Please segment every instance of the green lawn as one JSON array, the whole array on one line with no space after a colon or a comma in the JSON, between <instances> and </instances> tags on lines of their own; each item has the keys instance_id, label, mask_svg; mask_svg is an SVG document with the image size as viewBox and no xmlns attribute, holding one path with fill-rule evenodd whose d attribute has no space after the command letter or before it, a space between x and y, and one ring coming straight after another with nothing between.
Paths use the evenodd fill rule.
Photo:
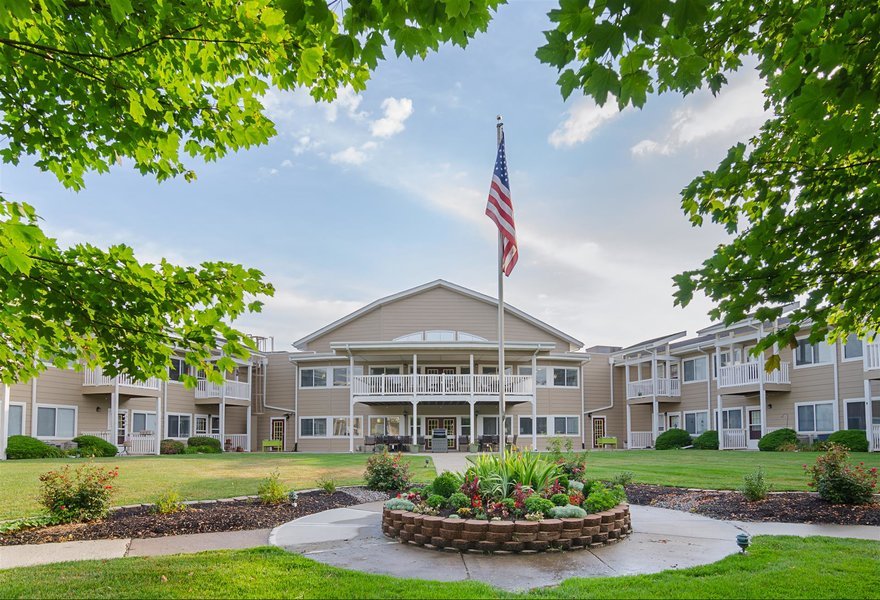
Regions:
<instances>
[{"instance_id":1,"label":"green lawn","mask_svg":"<svg viewBox=\"0 0 880 600\"><path fill-rule=\"evenodd\" d=\"M229 598L621 598L876 598L880 589L880 542L834 538L756 537L748 555L734 555L712 565L639 576L568 579L558 586L515 595L477 582L442 583L367 574L330 567L272 547L153 558L134 558L61 564L0 571L0 597L65 598Z\"/></svg>"},{"instance_id":2,"label":"green lawn","mask_svg":"<svg viewBox=\"0 0 880 600\"><path fill-rule=\"evenodd\" d=\"M761 466L768 481L773 484L775 490L808 490L803 464L813 464L820 453L806 452L766 452L687 450L629 450L625 451L592 451L587 454L587 477L606 479L622 471L632 471L635 482L708 489L736 489L741 485L743 476ZM855 462L864 461L868 467L880 467L880 453L853 453L850 458Z\"/></svg>"},{"instance_id":3,"label":"green lawn","mask_svg":"<svg viewBox=\"0 0 880 600\"><path fill-rule=\"evenodd\" d=\"M120 474L113 502L117 505L153 502L158 494L170 488L177 489L186 500L221 498L255 494L259 481L278 468L284 482L296 489L315 487L315 481L321 477L334 477L339 485L362 484L367 454L298 454L228 453L213 455L194 455L135 457L95 459L95 463L119 467ZM40 513L40 507L36 500L40 474L65 464L82 464L82 460L41 459L5 461L0 463L0 521ZM418 480L428 480L435 475L433 464L425 468L425 458L408 457L413 466L413 472Z\"/></svg>"}]
</instances>

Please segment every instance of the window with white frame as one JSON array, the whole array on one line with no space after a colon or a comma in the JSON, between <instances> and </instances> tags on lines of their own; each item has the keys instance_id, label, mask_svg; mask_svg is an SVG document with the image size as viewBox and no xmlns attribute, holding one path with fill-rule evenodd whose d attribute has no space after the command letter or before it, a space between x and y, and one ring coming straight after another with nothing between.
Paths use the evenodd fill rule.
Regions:
<instances>
[{"instance_id":1,"label":"window with white frame","mask_svg":"<svg viewBox=\"0 0 880 600\"><path fill-rule=\"evenodd\" d=\"M707 356L702 356L683 360L682 363L683 383L691 382L706 381L708 376L707 361Z\"/></svg>"},{"instance_id":2,"label":"window with white frame","mask_svg":"<svg viewBox=\"0 0 880 600\"><path fill-rule=\"evenodd\" d=\"M39 406L38 404L37 409L37 437L52 438L73 438L75 435L76 421L76 408Z\"/></svg>"},{"instance_id":3,"label":"window with white frame","mask_svg":"<svg viewBox=\"0 0 880 600\"><path fill-rule=\"evenodd\" d=\"M371 375L401 375L401 370L400 366L371 366L369 370Z\"/></svg>"},{"instance_id":4,"label":"window with white frame","mask_svg":"<svg viewBox=\"0 0 880 600\"><path fill-rule=\"evenodd\" d=\"M381 436L385 435L394 436L401 435L401 416L371 416L369 419L369 435L374 436Z\"/></svg>"},{"instance_id":5,"label":"window with white frame","mask_svg":"<svg viewBox=\"0 0 880 600\"><path fill-rule=\"evenodd\" d=\"M482 416L482 434L488 436L495 436L499 435L499 416ZM509 435L512 431L512 416L507 416L505 419L505 435Z\"/></svg>"},{"instance_id":6,"label":"window with white frame","mask_svg":"<svg viewBox=\"0 0 880 600\"><path fill-rule=\"evenodd\" d=\"M211 415L210 418L210 430L212 434L220 434L220 419L219 415Z\"/></svg>"},{"instance_id":7,"label":"window with white frame","mask_svg":"<svg viewBox=\"0 0 880 600\"><path fill-rule=\"evenodd\" d=\"M208 432L208 415L195 415L195 427L194 431L196 436L205 436Z\"/></svg>"},{"instance_id":8,"label":"window with white frame","mask_svg":"<svg viewBox=\"0 0 880 600\"><path fill-rule=\"evenodd\" d=\"M702 434L704 432L708 429L708 411L697 411L695 412L686 412L684 415L684 429L693 436Z\"/></svg>"},{"instance_id":9,"label":"window with white frame","mask_svg":"<svg viewBox=\"0 0 880 600\"><path fill-rule=\"evenodd\" d=\"M9 436L18 435L23 435L24 431L24 414L25 408L23 404L14 404L10 403L9 408L9 415L8 434Z\"/></svg>"},{"instance_id":10,"label":"window with white frame","mask_svg":"<svg viewBox=\"0 0 880 600\"><path fill-rule=\"evenodd\" d=\"M845 409L846 429L851 430L867 430L866 407L863 399L847 400L845 404Z\"/></svg>"},{"instance_id":11,"label":"window with white frame","mask_svg":"<svg viewBox=\"0 0 880 600\"><path fill-rule=\"evenodd\" d=\"M316 367L314 368L304 368L300 369L300 388L327 387L328 381L327 367Z\"/></svg>"},{"instance_id":12,"label":"window with white frame","mask_svg":"<svg viewBox=\"0 0 880 600\"><path fill-rule=\"evenodd\" d=\"M553 387L578 387L578 368L574 367L553 367Z\"/></svg>"},{"instance_id":13,"label":"window with white frame","mask_svg":"<svg viewBox=\"0 0 880 600\"><path fill-rule=\"evenodd\" d=\"M157 428L157 416L155 412L150 412L132 411L132 432L136 433L145 432L155 432Z\"/></svg>"},{"instance_id":14,"label":"window with white frame","mask_svg":"<svg viewBox=\"0 0 880 600\"><path fill-rule=\"evenodd\" d=\"M471 432L471 424L470 417L461 417L460 424L460 434L463 436L470 436Z\"/></svg>"},{"instance_id":15,"label":"window with white frame","mask_svg":"<svg viewBox=\"0 0 880 600\"><path fill-rule=\"evenodd\" d=\"M348 427L349 417L332 417L332 435L335 437L348 437L349 435ZM362 417L356 416L354 419L354 424L353 435L356 437L361 437L361 431Z\"/></svg>"},{"instance_id":16,"label":"window with white frame","mask_svg":"<svg viewBox=\"0 0 880 600\"><path fill-rule=\"evenodd\" d=\"M482 365L481 368L481 373L485 375L498 375L498 369L497 365ZM513 372L512 367L508 366L505 369L505 374L510 376Z\"/></svg>"},{"instance_id":17,"label":"window with white frame","mask_svg":"<svg viewBox=\"0 0 880 600\"><path fill-rule=\"evenodd\" d=\"M304 417L300 419L300 437L327 437L327 417Z\"/></svg>"},{"instance_id":18,"label":"window with white frame","mask_svg":"<svg viewBox=\"0 0 880 600\"><path fill-rule=\"evenodd\" d=\"M535 377L537 387L545 387L548 385L547 372L547 366L538 366L536 369L536 373ZM532 366L518 366L518 375L532 375Z\"/></svg>"},{"instance_id":19,"label":"window with white frame","mask_svg":"<svg viewBox=\"0 0 880 600\"><path fill-rule=\"evenodd\" d=\"M188 366L183 358L179 357L171 357L170 361L171 363L168 369L169 377L170 381L178 382L182 381L184 376L188 373Z\"/></svg>"},{"instance_id":20,"label":"window with white frame","mask_svg":"<svg viewBox=\"0 0 880 600\"><path fill-rule=\"evenodd\" d=\"M186 438L190 437L191 431L191 415L185 414L167 414L166 438Z\"/></svg>"},{"instance_id":21,"label":"window with white frame","mask_svg":"<svg viewBox=\"0 0 880 600\"><path fill-rule=\"evenodd\" d=\"M741 408L731 408L721 410L721 429L743 429L743 414Z\"/></svg>"},{"instance_id":22,"label":"window with white frame","mask_svg":"<svg viewBox=\"0 0 880 600\"><path fill-rule=\"evenodd\" d=\"M558 416L553 417L554 431L554 435L561 436L571 436L579 434L579 418L575 416Z\"/></svg>"},{"instance_id":23,"label":"window with white frame","mask_svg":"<svg viewBox=\"0 0 880 600\"><path fill-rule=\"evenodd\" d=\"M795 366L804 366L826 364L833 362L833 354L832 347L824 341L814 343L810 343L808 339L798 339L798 345L795 351Z\"/></svg>"},{"instance_id":24,"label":"window with white frame","mask_svg":"<svg viewBox=\"0 0 880 600\"><path fill-rule=\"evenodd\" d=\"M528 416L519 416L519 435L532 435L533 431L532 417ZM547 435L547 416L540 416L536 418L535 435L539 435L543 436Z\"/></svg>"},{"instance_id":25,"label":"window with white frame","mask_svg":"<svg viewBox=\"0 0 880 600\"><path fill-rule=\"evenodd\" d=\"M859 359L863 357L863 347L862 340L855 334L849 334L843 346L843 350L844 360Z\"/></svg>"},{"instance_id":26,"label":"window with white frame","mask_svg":"<svg viewBox=\"0 0 880 600\"><path fill-rule=\"evenodd\" d=\"M796 403L796 425L798 433L830 433L834 431L834 407L832 402L825 402L821 403Z\"/></svg>"}]
</instances>

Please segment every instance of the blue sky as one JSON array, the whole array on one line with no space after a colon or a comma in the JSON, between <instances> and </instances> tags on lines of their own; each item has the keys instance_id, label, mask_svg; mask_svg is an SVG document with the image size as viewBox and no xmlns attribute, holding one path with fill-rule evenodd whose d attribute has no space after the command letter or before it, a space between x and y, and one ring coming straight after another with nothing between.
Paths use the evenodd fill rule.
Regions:
<instances>
[{"instance_id":1,"label":"blue sky","mask_svg":"<svg viewBox=\"0 0 880 600\"><path fill-rule=\"evenodd\" d=\"M333 105L315 105L304 93L271 93L265 100L280 133L269 145L210 164L194 164L198 180L157 183L123 164L108 174L89 176L85 192L72 193L30 165L0 167L0 187L12 198L32 203L45 221L45 228L62 243L130 244L145 261L163 256L181 263L226 259L262 269L278 290L261 315L248 316L238 324L250 332L276 336L276 349L379 297L441 277L494 296L496 244L494 225L483 214L495 153L495 115L504 115L512 193L519 233L520 261L504 288L507 301L590 344L627 344L680 329L694 330L706 324L707 302L698 299L686 311L672 306L671 275L698 265L725 236L713 226L693 230L680 210L678 192L698 173L717 164L728 146L755 133L763 117L761 86L752 70L732 75L730 85L717 99L701 92L685 99L675 95L650 98L646 109L618 111L575 96L563 103L555 84L556 72L533 58L554 3L533 1L502 7L489 29L465 49L445 47L424 61L391 58L380 66L363 95L345 90Z\"/></svg>"}]
</instances>

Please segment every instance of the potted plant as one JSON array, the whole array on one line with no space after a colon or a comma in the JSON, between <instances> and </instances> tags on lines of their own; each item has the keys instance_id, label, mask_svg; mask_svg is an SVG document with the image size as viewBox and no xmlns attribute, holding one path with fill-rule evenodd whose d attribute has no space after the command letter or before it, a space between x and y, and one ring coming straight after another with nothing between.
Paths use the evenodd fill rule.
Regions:
<instances>
[{"instance_id":1,"label":"potted plant","mask_svg":"<svg viewBox=\"0 0 880 600\"><path fill-rule=\"evenodd\" d=\"M473 443L469 443L468 446L468 452L471 453L475 453L479 452L479 444L475 442Z\"/></svg>"}]
</instances>

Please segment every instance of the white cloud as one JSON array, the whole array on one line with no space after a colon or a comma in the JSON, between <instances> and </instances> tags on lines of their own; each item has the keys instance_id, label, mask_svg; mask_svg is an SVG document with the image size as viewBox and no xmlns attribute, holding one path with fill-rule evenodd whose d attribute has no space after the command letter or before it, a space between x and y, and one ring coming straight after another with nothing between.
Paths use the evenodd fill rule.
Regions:
<instances>
[{"instance_id":1,"label":"white cloud","mask_svg":"<svg viewBox=\"0 0 880 600\"><path fill-rule=\"evenodd\" d=\"M600 107L591 100L585 98L576 102L568 111L568 118L553 131L548 138L549 143L556 148L565 147L570 147L585 141L604 123L616 118L620 113L614 100L610 98L606 104Z\"/></svg>"},{"instance_id":2,"label":"white cloud","mask_svg":"<svg viewBox=\"0 0 880 600\"><path fill-rule=\"evenodd\" d=\"M763 83L755 71L748 71L740 75L715 98L707 91L688 100L683 107L674 112L668 123L663 128L665 133L659 140L643 139L630 148L633 156L671 155L684 148L710 140L720 140L725 144L755 133L769 115L764 109Z\"/></svg>"},{"instance_id":3,"label":"white cloud","mask_svg":"<svg viewBox=\"0 0 880 600\"><path fill-rule=\"evenodd\" d=\"M372 122L370 128L373 136L384 138L388 138L403 131L405 127L404 123L413 114L413 104L411 99L407 98L398 98L389 97L384 100L381 105L385 116Z\"/></svg>"},{"instance_id":4,"label":"white cloud","mask_svg":"<svg viewBox=\"0 0 880 600\"><path fill-rule=\"evenodd\" d=\"M350 87L343 87L337 93L337 98L325 106L325 117L327 121L332 123L336 121L340 110L344 111L347 116L355 121L366 117L368 113L358 111L363 98L359 95Z\"/></svg>"},{"instance_id":5,"label":"white cloud","mask_svg":"<svg viewBox=\"0 0 880 600\"><path fill-rule=\"evenodd\" d=\"M286 159L281 162L281 166L285 168L289 168L293 167L293 163L290 159Z\"/></svg>"},{"instance_id":6,"label":"white cloud","mask_svg":"<svg viewBox=\"0 0 880 600\"><path fill-rule=\"evenodd\" d=\"M329 158L331 162L338 164L359 165L363 164L368 158L368 152L376 148L377 144L371 141L368 141L358 147L350 146L338 152L330 154Z\"/></svg>"}]
</instances>

